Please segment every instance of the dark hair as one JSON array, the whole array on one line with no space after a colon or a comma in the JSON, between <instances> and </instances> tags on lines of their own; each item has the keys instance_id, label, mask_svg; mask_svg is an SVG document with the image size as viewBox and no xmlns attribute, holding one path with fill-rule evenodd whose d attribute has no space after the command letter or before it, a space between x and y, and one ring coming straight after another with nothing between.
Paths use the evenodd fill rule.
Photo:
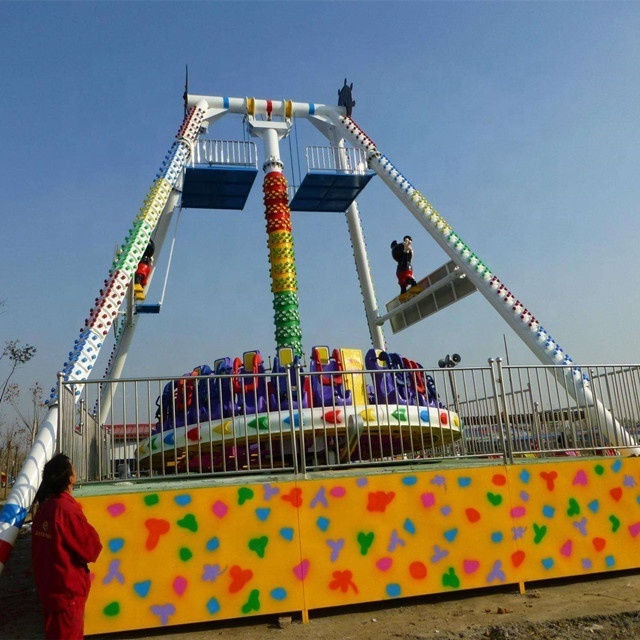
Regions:
<instances>
[{"instance_id":1,"label":"dark hair","mask_svg":"<svg viewBox=\"0 0 640 640\"><path fill-rule=\"evenodd\" d=\"M407 239L411 241L412 241L412 237L408 235L405 235L403 239L403 240Z\"/></svg>"},{"instance_id":2,"label":"dark hair","mask_svg":"<svg viewBox=\"0 0 640 640\"><path fill-rule=\"evenodd\" d=\"M59 453L48 462L44 466L42 482L35 496L35 501L40 503L52 496L59 495L66 491L71 483L71 478L73 474L73 467L70 458L63 453Z\"/></svg>"}]
</instances>

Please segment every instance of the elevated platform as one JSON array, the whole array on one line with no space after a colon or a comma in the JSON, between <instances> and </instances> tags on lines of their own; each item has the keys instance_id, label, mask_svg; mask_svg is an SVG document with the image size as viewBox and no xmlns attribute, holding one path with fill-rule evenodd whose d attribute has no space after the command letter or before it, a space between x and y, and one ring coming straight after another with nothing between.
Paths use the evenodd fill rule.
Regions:
<instances>
[{"instance_id":1,"label":"elevated platform","mask_svg":"<svg viewBox=\"0 0 640 640\"><path fill-rule=\"evenodd\" d=\"M182 200L182 208L243 210L257 174L257 169L233 167L212 166L204 168L187 168L185 172Z\"/></svg>"},{"instance_id":2,"label":"elevated platform","mask_svg":"<svg viewBox=\"0 0 640 640\"><path fill-rule=\"evenodd\" d=\"M412 288L406 295L396 297L386 304L388 313L383 320L389 319L393 333L397 333L456 302L477 290L474 284L460 270L453 261L450 261L418 282L416 286L417 294L411 295Z\"/></svg>"},{"instance_id":3,"label":"elevated platform","mask_svg":"<svg viewBox=\"0 0 640 640\"><path fill-rule=\"evenodd\" d=\"M255 145L251 142L211 140L200 140L194 149L193 165L186 168L183 183L182 204L184 208L243 210L258 172Z\"/></svg>"},{"instance_id":4,"label":"elevated platform","mask_svg":"<svg viewBox=\"0 0 640 640\"><path fill-rule=\"evenodd\" d=\"M373 176L373 172L367 169L366 158L363 150L349 147L327 147L309 146L306 151L308 172L289 204L292 211L344 212L351 205Z\"/></svg>"},{"instance_id":5,"label":"elevated platform","mask_svg":"<svg viewBox=\"0 0 640 640\"><path fill-rule=\"evenodd\" d=\"M308 173L290 203L290 211L305 211L344 212L351 205L373 176L373 173L356 173L328 171Z\"/></svg>"},{"instance_id":6,"label":"elevated platform","mask_svg":"<svg viewBox=\"0 0 640 640\"><path fill-rule=\"evenodd\" d=\"M135 306L136 314L156 314L160 313L161 309L161 303L137 303Z\"/></svg>"}]
</instances>

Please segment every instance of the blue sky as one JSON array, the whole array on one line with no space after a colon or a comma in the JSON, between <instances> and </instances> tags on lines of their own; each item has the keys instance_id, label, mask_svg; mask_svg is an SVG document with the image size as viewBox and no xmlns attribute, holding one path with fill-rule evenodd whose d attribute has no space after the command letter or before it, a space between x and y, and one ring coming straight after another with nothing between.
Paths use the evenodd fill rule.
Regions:
<instances>
[{"instance_id":1,"label":"blue sky","mask_svg":"<svg viewBox=\"0 0 640 640\"><path fill-rule=\"evenodd\" d=\"M54 382L108 272L115 247L124 240L182 120L182 94L187 63L192 93L334 104L345 76L354 84L354 119L396 166L425 195L464 240L579 364L638 362L637 321L640 303L635 277L640 225L640 4L633 2L357 2L3 2L0 28L3 226L0 242L0 299L7 300L0 316L0 344L14 338L38 347L37 356L15 379L26 387L38 379L47 390ZM270 356L275 348L260 175L243 212L183 210L161 315L140 318L125 376L178 375L198 365L255 348ZM304 345L370 347L344 215L296 212L293 220ZM534 357L478 293L396 336L384 330L390 348L433 368L445 353L460 352L465 366L484 365L489 357L504 356L504 333L512 363L535 363ZM380 308L398 292L389 242L408 233L414 237L416 277L420 278L447 261L445 254L376 177L358 200L371 270ZM285 161L296 166L307 144L324 144L309 124L299 122L290 155L288 140L281 147ZM243 139L241 120L229 117L211 137ZM169 244L162 251L149 301L160 299ZM105 349L97 372L107 366Z\"/></svg>"}]
</instances>

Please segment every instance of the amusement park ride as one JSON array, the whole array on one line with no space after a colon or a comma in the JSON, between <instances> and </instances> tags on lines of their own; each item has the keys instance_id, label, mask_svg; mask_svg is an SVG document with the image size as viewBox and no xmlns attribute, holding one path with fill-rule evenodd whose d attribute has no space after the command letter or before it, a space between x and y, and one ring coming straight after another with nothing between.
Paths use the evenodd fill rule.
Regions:
<instances>
[{"instance_id":1,"label":"amusement park ride","mask_svg":"<svg viewBox=\"0 0 640 640\"><path fill-rule=\"evenodd\" d=\"M422 194L392 163L352 118L352 86L345 81L336 106L287 100L205 96L185 93L185 117L173 143L120 250L62 370L63 381L73 383L78 397L110 333L116 338L105 379L120 379L139 317L158 313L163 303L150 303L146 298L154 273L154 264L164 247L174 214L181 208L243 209L258 174L258 155L255 142L214 140L208 136L222 118L242 117L250 135L262 144L263 188L267 231L277 359L285 369L303 356L297 277L290 215L293 210L345 212L373 350L367 358L353 350L316 348L310 359L318 374L339 375L341 371L374 371L381 381L395 366L389 357L381 326L388 321L395 333L478 290L544 365L556 365L555 375L569 394L591 409L611 438L630 446L628 453L639 453L633 440L591 392L588 379L533 315L470 248ZM418 283L415 295L390 301L385 316L379 313L370 274L356 198L376 175L393 193L445 253L448 262ZM59 400L57 387L49 398L49 410L32 451L0 516L0 570L4 565L37 491L43 466L56 448ZM308 388L292 401L300 403L301 419L310 423L325 415L327 406L342 406L349 434L357 438L363 412L374 411L377 419L392 423L394 412L407 405L406 398L392 397L379 387L373 400L363 397L368 393L364 383L341 386L334 381L329 390ZM326 138L328 146L307 149L308 173L293 195L289 192L279 143L289 136L295 121L308 121ZM457 415L439 404L424 381L406 392L415 398L413 422L436 433L444 420L459 428ZM245 414L252 412L265 429L282 428L271 397L262 402L256 389L243 389L239 393L257 398L257 404L242 407ZM213 373L264 373L258 352L248 352L240 363L216 362ZM224 402L208 408L207 423L224 424ZM186 443L189 425L168 422L160 425L160 432L170 429ZM106 397L100 404L99 424L104 424L110 405ZM152 437L139 448L141 457L152 449ZM224 437L223 427L216 436L208 424L208 438ZM405 358L396 368L410 368L413 363ZM223 390L216 391L224 401Z\"/></svg>"}]
</instances>

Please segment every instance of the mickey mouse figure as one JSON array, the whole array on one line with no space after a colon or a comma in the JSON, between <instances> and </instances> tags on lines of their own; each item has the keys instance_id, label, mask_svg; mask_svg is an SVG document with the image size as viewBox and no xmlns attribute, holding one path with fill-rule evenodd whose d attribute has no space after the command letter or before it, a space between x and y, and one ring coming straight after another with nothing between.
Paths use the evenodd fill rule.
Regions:
<instances>
[{"instance_id":1,"label":"mickey mouse figure","mask_svg":"<svg viewBox=\"0 0 640 640\"><path fill-rule=\"evenodd\" d=\"M412 241L411 236L405 235L401 244L394 240L391 244L391 250L392 256L397 263L396 274L402 294L406 293L408 287L412 287L417 284L413 276L412 260L413 256Z\"/></svg>"}]
</instances>

